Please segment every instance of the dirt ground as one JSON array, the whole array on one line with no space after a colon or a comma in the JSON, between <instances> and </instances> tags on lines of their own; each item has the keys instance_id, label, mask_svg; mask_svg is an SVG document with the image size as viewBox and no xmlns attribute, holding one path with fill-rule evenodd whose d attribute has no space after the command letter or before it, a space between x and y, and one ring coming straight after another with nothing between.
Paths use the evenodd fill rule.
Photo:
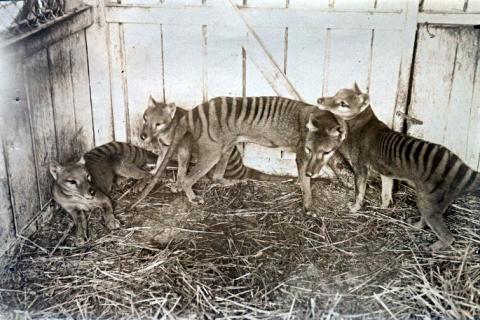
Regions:
<instances>
[{"instance_id":1,"label":"dirt ground","mask_svg":"<svg viewBox=\"0 0 480 320\"><path fill-rule=\"evenodd\" d=\"M30 318L117 319L183 318L188 319L372 319L395 318L438 319L442 318L471 319L480 316L480 200L478 196L463 197L452 206L445 217L457 240L453 248L433 253L422 248L437 240L431 231L414 229L406 220L418 217L413 190L401 184L394 193L394 206L381 210L379 183L370 184L364 209L355 214L349 213L347 205L353 198L353 188L347 189L338 182L320 181L314 183L314 201L319 218L313 219L302 215L300 190L295 181L269 183L249 181L230 187L217 187L206 181L196 185L196 192L204 194L205 205L192 206L183 194L172 194L167 186L161 186L133 211L125 209L135 200L127 185L115 192L116 214L122 223L122 229L109 233L94 214L90 218L90 239L83 247L74 247L72 239L73 232L68 232L70 220L62 210L56 211L49 222L28 240L21 240L2 271L0 282L0 309L5 317Z\"/></svg>"}]
</instances>

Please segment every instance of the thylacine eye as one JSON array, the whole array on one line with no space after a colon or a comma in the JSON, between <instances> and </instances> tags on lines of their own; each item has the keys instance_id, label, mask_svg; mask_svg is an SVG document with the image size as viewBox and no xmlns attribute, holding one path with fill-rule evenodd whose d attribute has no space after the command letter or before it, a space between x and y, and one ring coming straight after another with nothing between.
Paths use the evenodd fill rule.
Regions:
<instances>
[{"instance_id":1,"label":"thylacine eye","mask_svg":"<svg viewBox=\"0 0 480 320\"><path fill-rule=\"evenodd\" d=\"M311 150L307 147L305 147L305 151L307 155L310 155L311 154Z\"/></svg>"},{"instance_id":2,"label":"thylacine eye","mask_svg":"<svg viewBox=\"0 0 480 320\"><path fill-rule=\"evenodd\" d=\"M67 180L67 184L68 183L72 185L77 185L77 182L74 180Z\"/></svg>"},{"instance_id":3,"label":"thylacine eye","mask_svg":"<svg viewBox=\"0 0 480 320\"><path fill-rule=\"evenodd\" d=\"M156 126L157 128L161 126L161 123L156 123Z\"/></svg>"},{"instance_id":4,"label":"thylacine eye","mask_svg":"<svg viewBox=\"0 0 480 320\"><path fill-rule=\"evenodd\" d=\"M87 181L91 182L91 175L87 175Z\"/></svg>"},{"instance_id":5,"label":"thylacine eye","mask_svg":"<svg viewBox=\"0 0 480 320\"><path fill-rule=\"evenodd\" d=\"M349 106L345 101L341 101L340 104L341 107L349 108Z\"/></svg>"}]
</instances>

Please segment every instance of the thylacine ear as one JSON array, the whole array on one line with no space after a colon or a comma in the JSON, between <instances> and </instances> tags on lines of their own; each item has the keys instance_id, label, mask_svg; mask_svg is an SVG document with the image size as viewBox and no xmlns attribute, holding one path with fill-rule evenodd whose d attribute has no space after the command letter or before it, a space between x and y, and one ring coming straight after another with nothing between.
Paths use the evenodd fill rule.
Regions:
<instances>
[{"instance_id":1,"label":"thylacine ear","mask_svg":"<svg viewBox=\"0 0 480 320\"><path fill-rule=\"evenodd\" d=\"M357 83L358 82L354 82L353 88L354 92L358 94L362 94L362 92L360 88Z\"/></svg>"},{"instance_id":2,"label":"thylacine ear","mask_svg":"<svg viewBox=\"0 0 480 320\"><path fill-rule=\"evenodd\" d=\"M306 125L307 129L312 132L316 132L318 131L318 127L316 126L315 125L312 120L312 116L310 113L309 119Z\"/></svg>"},{"instance_id":3,"label":"thylacine ear","mask_svg":"<svg viewBox=\"0 0 480 320\"><path fill-rule=\"evenodd\" d=\"M360 96L360 97L362 101L361 107L359 113L363 111L369 106L370 106L370 102L369 95L366 93L362 93Z\"/></svg>"},{"instance_id":4,"label":"thylacine ear","mask_svg":"<svg viewBox=\"0 0 480 320\"><path fill-rule=\"evenodd\" d=\"M77 162L77 164L84 165L85 165L85 158L82 156Z\"/></svg>"},{"instance_id":5,"label":"thylacine ear","mask_svg":"<svg viewBox=\"0 0 480 320\"><path fill-rule=\"evenodd\" d=\"M57 162L53 160L53 161L50 162L49 166L49 170L54 179L57 180L59 174L61 174L64 168L63 166L62 166Z\"/></svg>"},{"instance_id":6,"label":"thylacine ear","mask_svg":"<svg viewBox=\"0 0 480 320\"><path fill-rule=\"evenodd\" d=\"M176 112L177 106L176 107L175 103L171 102L173 103L169 103L165 105L165 108L168 113L169 113L171 118L173 119L173 118L175 114L175 110Z\"/></svg>"},{"instance_id":7,"label":"thylacine ear","mask_svg":"<svg viewBox=\"0 0 480 320\"><path fill-rule=\"evenodd\" d=\"M157 106L157 102L156 101L150 93L148 100L147 107L149 107L153 108Z\"/></svg>"}]
</instances>

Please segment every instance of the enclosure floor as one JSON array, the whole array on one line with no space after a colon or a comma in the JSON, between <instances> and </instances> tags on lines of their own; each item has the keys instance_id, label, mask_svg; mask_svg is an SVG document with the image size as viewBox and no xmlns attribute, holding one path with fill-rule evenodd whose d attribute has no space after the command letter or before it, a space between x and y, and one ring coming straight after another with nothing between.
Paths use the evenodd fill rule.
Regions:
<instances>
[{"instance_id":1,"label":"enclosure floor","mask_svg":"<svg viewBox=\"0 0 480 320\"><path fill-rule=\"evenodd\" d=\"M319 219L304 217L301 213L301 192L296 182L268 183L250 181L230 187L217 187L208 182L198 183L196 191L204 194L205 204L197 207L188 203L184 194L172 194L166 186L160 187L132 212L126 209L136 198L129 193L128 185L115 193L116 214L122 223L122 229L109 233L101 224L97 216L90 217L91 239L83 246L74 248L70 231L64 241L60 241L68 228L69 219L61 209L29 239L20 241L0 276L0 315L38 318L113 319L168 318L288 319L391 318L402 319L414 317L471 318L480 315L480 198L473 196L463 197L452 206L446 216L447 222L456 239L454 248L432 254L421 247L435 242L436 238L430 230L417 230L405 221L409 218L418 218L413 190L401 185L394 194L393 208L383 210L379 208L379 188L377 184L369 186L364 209L355 214L349 213L347 206L354 193L338 183L323 181L314 182L314 201Z\"/></svg>"}]
</instances>

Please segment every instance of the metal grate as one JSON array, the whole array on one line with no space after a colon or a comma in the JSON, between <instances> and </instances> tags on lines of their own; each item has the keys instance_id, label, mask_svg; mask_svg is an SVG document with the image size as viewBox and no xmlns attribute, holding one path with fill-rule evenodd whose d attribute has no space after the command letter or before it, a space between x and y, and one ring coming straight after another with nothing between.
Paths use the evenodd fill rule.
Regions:
<instances>
[{"instance_id":1,"label":"metal grate","mask_svg":"<svg viewBox=\"0 0 480 320\"><path fill-rule=\"evenodd\" d=\"M3 39L25 33L33 30L42 24L46 23L64 14L64 0L26 0L22 1L0 1L0 32Z\"/></svg>"}]
</instances>

